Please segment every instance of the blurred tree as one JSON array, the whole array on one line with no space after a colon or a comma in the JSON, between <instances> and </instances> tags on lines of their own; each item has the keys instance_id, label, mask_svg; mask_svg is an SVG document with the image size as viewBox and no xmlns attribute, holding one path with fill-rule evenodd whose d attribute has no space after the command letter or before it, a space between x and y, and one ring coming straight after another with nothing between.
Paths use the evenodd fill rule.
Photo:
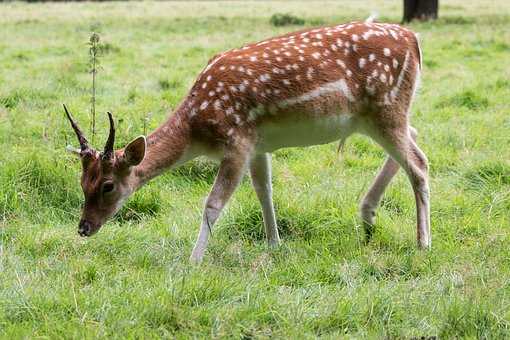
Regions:
<instances>
[{"instance_id":1,"label":"blurred tree","mask_svg":"<svg viewBox=\"0 0 510 340\"><path fill-rule=\"evenodd\" d=\"M403 22L409 22L416 19L423 21L437 19L438 15L438 6L439 8L438 0L404 0L404 9Z\"/></svg>"}]
</instances>

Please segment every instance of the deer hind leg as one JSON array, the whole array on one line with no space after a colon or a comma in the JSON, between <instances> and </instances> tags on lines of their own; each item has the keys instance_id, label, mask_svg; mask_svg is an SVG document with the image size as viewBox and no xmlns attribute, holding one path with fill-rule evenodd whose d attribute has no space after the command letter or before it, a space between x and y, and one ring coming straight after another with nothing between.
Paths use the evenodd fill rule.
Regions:
<instances>
[{"instance_id":1,"label":"deer hind leg","mask_svg":"<svg viewBox=\"0 0 510 340\"><path fill-rule=\"evenodd\" d=\"M272 197L271 170L271 155L267 153L262 154L256 154L252 159L250 163L250 172L254 189L260 202L262 209L267 241L270 246L279 246L280 240L275 215L274 207Z\"/></svg>"},{"instance_id":2,"label":"deer hind leg","mask_svg":"<svg viewBox=\"0 0 510 340\"><path fill-rule=\"evenodd\" d=\"M373 233L375 221L376 211L379 205L383 195L387 187L400 168L399 164L390 156L388 156L384 164L363 199L360 206L360 214L363 222L363 226L366 234L366 240L369 241ZM413 127L410 127L411 138L416 142L417 132Z\"/></svg>"},{"instance_id":3,"label":"deer hind leg","mask_svg":"<svg viewBox=\"0 0 510 340\"><path fill-rule=\"evenodd\" d=\"M403 128L387 130L383 133L377 133L372 136L377 142L383 146L392 159L398 163L406 172L413 188L415 196L417 216L417 239L419 248L429 248L431 244L429 187L428 178L428 162L424 153L420 150L412 136L412 129L406 126Z\"/></svg>"},{"instance_id":4,"label":"deer hind leg","mask_svg":"<svg viewBox=\"0 0 510 340\"><path fill-rule=\"evenodd\" d=\"M199 263L203 258L211 231L214 224L218 218L222 210L241 181L245 170L249 154L247 150L238 150L230 150L225 156L221 162L219 170L211 191L207 198L203 214L203 218L198 237L190 258L191 262Z\"/></svg>"}]
</instances>

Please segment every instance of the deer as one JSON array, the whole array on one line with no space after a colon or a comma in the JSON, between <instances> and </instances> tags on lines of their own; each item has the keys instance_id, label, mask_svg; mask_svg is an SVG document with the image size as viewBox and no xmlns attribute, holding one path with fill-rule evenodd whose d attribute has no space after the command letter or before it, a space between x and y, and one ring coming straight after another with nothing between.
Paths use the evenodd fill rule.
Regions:
<instances>
[{"instance_id":1,"label":"deer","mask_svg":"<svg viewBox=\"0 0 510 340\"><path fill-rule=\"evenodd\" d=\"M344 24L297 31L240 47L215 55L200 73L186 96L164 123L147 136L139 136L120 149L114 150L115 130L113 115L108 113L110 128L104 150L98 151L92 148L64 104L65 113L78 139L81 148L67 148L80 157L82 166L81 184L85 200L78 229L80 236L92 236L118 211L128 197L149 181L166 171L200 156L205 156L219 161L219 169L204 207L198 236L189 260L197 263L202 261L213 226L245 174L249 171L256 196L260 201L267 242L270 247L279 246L280 239L272 196L271 153L281 148L309 146L337 142L341 148L348 137L355 133L366 135L382 147L388 156L360 204L360 213L367 241L373 234L377 209L386 188L401 166L407 175L413 190L416 206L417 244L420 249L429 249L431 245L428 159L417 144L417 130L410 125L410 108L419 82L422 64L422 54L417 35L405 27L395 24L368 22L351 22Z\"/></svg>"}]
</instances>

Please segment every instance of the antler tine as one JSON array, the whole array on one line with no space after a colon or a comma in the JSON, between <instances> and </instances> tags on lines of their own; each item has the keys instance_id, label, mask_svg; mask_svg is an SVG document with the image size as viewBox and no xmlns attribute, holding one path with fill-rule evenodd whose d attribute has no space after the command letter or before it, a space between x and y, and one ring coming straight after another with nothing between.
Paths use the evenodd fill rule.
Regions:
<instances>
[{"instance_id":1,"label":"antler tine","mask_svg":"<svg viewBox=\"0 0 510 340\"><path fill-rule=\"evenodd\" d=\"M67 108L65 104L63 104L63 105L66 115L70 122L72 127L76 134L80 144L80 148L82 152L83 151L89 148L88 146L88 142L87 140L78 126L72 118L72 117Z\"/></svg>"},{"instance_id":2,"label":"antler tine","mask_svg":"<svg viewBox=\"0 0 510 340\"><path fill-rule=\"evenodd\" d=\"M107 112L109 120L110 125L110 129L108 138L106 143L104 149L103 157L106 159L109 159L113 157L114 148L115 134L115 127L113 117L111 113Z\"/></svg>"}]
</instances>

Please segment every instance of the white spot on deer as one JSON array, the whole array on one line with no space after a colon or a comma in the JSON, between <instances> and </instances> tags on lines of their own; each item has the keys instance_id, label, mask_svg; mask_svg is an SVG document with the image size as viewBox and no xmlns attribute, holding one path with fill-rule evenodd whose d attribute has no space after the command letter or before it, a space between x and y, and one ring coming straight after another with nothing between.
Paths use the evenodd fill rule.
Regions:
<instances>
[{"instance_id":1,"label":"white spot on deer","mask_svg":"<svg viewBox=\"0 0 510 340\"><path fill-rule=\"evenodd\" d=\"M253 75L253 71L251 69L247 69L246 72L249 76Z\"/></svg>"},{"instance_id":2,"label":"white spot on deer","mask_svg":"<svg viewBox=\"0 0 510 340\"><path fill-rule=\"evenodd\" d=\"M386 83L386 79L387 79L385 74L383 72L382 74L381 72L380 77L381 82Z\"/></svg>"},{"instance_id":3,"label":"white spot on deer","mask_svg":"<svg viewBox=\"0 0 510 340\"><path fill-rule=\"evenodd\" d=\"M304 61L306 59L301 55L297 58L301 61Z\"/></svg>"},{"instance_id":4,"label":"white spot on deer","mask_svg":"<svg viewBox=\"0 0 510 340\"><path fill-rule=\"evenodd\" d=\"M281 93L281 90L277 89L274 89L274 94L275 94L277 95Z\"/></svg>"},{"instance_id":5,"label":"white spot on deer","mask_svg":"<svg viewBox=\"0 0 510 340\"><path fill-rule=\"evenodd\" d=\"M282 82L286 85L290 85L291 84L289 80L287 79L283 79Z\"/></svg>"},{"instance_id":6,"label":"white spot on deer","mask_svg":"<svg viewBox=\"0 0 510 340\"><path fill-rule=\"evenodd\" d=\"M265 82L269 80L270 79L270 75L266 73L267 74L264 74L260 75L259 79L261 80L259 81Z\"/></svg>"},{"instance_id":7,"label":"white spot on deer","mask_svg":"<svg viewBox=\"0 0 510 340\"><path fill-rule=\"evenodd\" d=\"M394 100L397 96L400 90L404 75L406 73L409 61L409 55L410 55L409 51L406 51L406 55L405 56L403 65L399 75L397 79L397 82L394 88L391 90L390 95L392 100Z\"/></svg>"},{"instance_id":8,"label":"white spot on deer","mask_svg":"<svg viewBox=\"0 0 510 340\"><path fill-rule=\"evenodd\" d=\"M278 55L279 54L279 50L275 49L276 50L272 50L273 54Z\"/></svg>"},{"instance_id":9,"label":"white spot on deer","mask_svg":"<svg viewBox=\"0 0 510 340\"><path fill-rule=\"evenodd\" d=\"M258 88L256 87L252 87L253 92L258 92Z\"/></svg>"},{"instance_id":10,"label":"white spot on deer","mask_svg":"<svg viewBox=\"0 0 510 340\"><path fill-rule=\"evenodd\" d=\"M391 52L389 48L384 48L383 51L385 56L390 56Z\"/></svg>"},{"instance_id":11,"label":"white spot on deer","mask_svg":"<svg viewBox=\"0 0 510 340\"><path fill-rule=\"evenodd\" d=\"M226 115L230 115L233 114L234 111L232 107L228 107L225 111Z\"/></svg>"},{"instance_id":12,"label":"white spot on deer","mask_svg":"<svg viewBox=\"0 0 510 340\"><path fill-rule=\"evenodd\" d=\"M358 62L360 68L364 68L364 67L366 63L366 59L364 58L360 58L359 60L359 64Z\"/></svg>"},{"instance_id":13,"label":"white spot on deer","mask_svg":"<svg viewBox=\"0 0 510 340\"><path fill-rule=\"evenodd\" d=\"M223 71L227 68L224 66L220 66L219 70L220 69L222 71Z\"/></svg>"},{"instance_id":14,"label":"white spot on deer","mask_svg":"<svg viewBox=\"0 0 510 340\"><path fill-rule=\"evenodd\" d=\"M295 79L298 81L302 80L301 79L301 77L298 73L298 75L296 75Z\"/></svg>"},{"instance_id":15,"label":"white spot on deer","mask_svg":"<svg viewBox=\"0 0 510 340\"><path fill-rule=\"evenodd\" d=\"M272 70L272 71L274 74L278 74L282 72L284 70L280 70L279 68L274 67Z\"/></svg>"},{"instance_id":16,"label":"white spot on deer","mask_svg":"<svg viewBox=\"0 0 510 340\"><path fill-rule=\"evenodd\" d=\"M201 89L205 89L207 87L207 83L205 82L204 82L201 87L203 88Z\"/></svg>"},{"instance_id":17,"label":"white spot on deer","mask_svg":"<svg viewBox=\"0 0 510 340\"><path fill-rule=\"evenodd\" d=\"M310 66L307 70L307 78L310 80L312 80L313 76L314 69L311 67Z\"/></svg>"},{"instance_id":18,"label":"white spot on deer","mask_svg":"<svg viewBox=\"0 0 510 340\"><path fill-rule=\"evenodd\" d=\"M348 48L351 46L351 43L348 41L345 42L345 47Z\"/></svg>"},{"instance_id":19,"label":"white spot on deer","mask_svg":"<svg viewBox=\"0 0 510 340\"><path fill-rule=\"evenodd\" d=\"M221 99L225 101L229 100L230 98L228 94L226 94L222 96Z\"/></svg>"},{"instance_id":20,"label":"white spot on deer","mask_svg":"<svg viewBox=\"0 0 510 340\"><path fill-rule=\"evenodd\" d=\"M330 46L332 51L337 51L338 48L337 47L335 44L331 44L331 46Z\"/></svg>"},{"instance_id":21,"label":"white spot on deer","mask_svg":"<svg viewBox=\"0 0 510 340\"><path fill-rule=\"evenodd\" d=\"M240 92L244 92L246 88L246 85L242 84L241 83L238 87Z\"/></svg>"},{"instance_id":22,"label":"white spot on deer","mask_svg":"<svg viewBox=\"0 0 510 340\"><path fill-rule=\"evenodd\" d=\"M262 55L263 58L268 58L269 56L265 51Z\"/></svg>"},{"instance_id":23,"label":"white spot on deer","mask_svg":"<svg viewBox=\"0 0 510 340\"><path fill-rule=\"evenodd\" d=\"M290 52L286 51L284 54L289 57L292 55Z\"/></svg>"},{"instance_id":24,"label":"white spot on deer","mask_svg":"<svg viewBox=\"0 0 510 340\"><path fill-rule=\"evenodd\" d=\"M374 78L378 76L378 70L376 69L375 68L372 72L372 77L374 77Z\"/></svg>"},{"instance_id":25,"label":"white spot on deer","mask_svg":"<svg viewBox=\"0 0 510 340\"><path fill-rule=\"evenodd\" d=\"M291 65L292 69L297 70L299 69L299 66L295 63Z\"/></svg>"},{"instance_id":26,"label":"white spot on deer","mask_svg":"<svg viewBox=\"0 0 510 340\"><path fill-rule=\"evenodd\" d=\"M229 86L230 91L233 91L231 92L236 93L237 92L237 88L234 86Z\"/></svg>"},{"instance_id":27,"label":"white spot on deer","mask_svg":"<svg viewBox=\"0 0 510 340\"><path fill-rule=\"evenodd\" d=\"M341 66L341 67L345 69L346 67L346 66L344 62L345 61L339 60L341 59L336 59L336 63Z\"/></svg>"},{"instance_id":28,"label":"white spot on deer","mask_svg":"<svg viewBox=\"0 0 510 340\"><path fill-rule=\"evenodd\" d=\"M201 105L200 104L200 109L203 110L205 110L207 107L209 103L207 102L209 101L203 101Z\"/></svg>"},{"instance_id":29,"label":"white spot on deer","mask_svg":"<svg viewBox=\"0 0 510 340\"><path fill-rule=\"evenodd\" d=\"M317 34L314 36L318 39L322 39L323 38L321 34Z\"/></svg>"},{"instance_id":30,"label":"white spot on deer","mask_svg":"<svg viewBox=\"0 0 510 340\"><path fill-rule=\"evenodd\" d=\"M387 64L384 64L384 70L387 72L389 72L390 68Z\"/></svg>"},{"instance_id":31,"label":"white spot on deer","mask_svg":"<svg viewBox=\"0 0 510 340\"><path fill-rule=\"evenodd\" d=\"M349 77L353 76L352 75L352 71L348 69L347 71L346 69L346 75Z\"/></svg>"},{"instance_id":32,"label":"white spot on deer","mask_svg":"<svg viewBox=\"0 0 510 340\"><path fill-rule=\"evenodd\" d=\"M243 66L239 66L238 69L240 72L244 73L245 72L245 68Z\"/></svg>"},{"instance_id":33,"label":"white spot on deer","mask_svg":"<svg viewBox=\"0 0 510 340\"><path fill-rule=\"evenodd\" d=\"M336 40L338 47L342 48L340 47L343 47L343 41L341 39L338 39Z\"/></svg>"},{"instance_id":34,"label":"white spot on deer","mask_svg":"<svg viewBox=\"0 0 510 340\"><path fill-rule=\"evenodd\" d=\"M206 79L208 81L210 81L212 78L211 74L210 76L209 74Z\"/></svg>"},{"instance_id":35,"label":"white spot on deer","mask_svg":"<svg viewBox=\"0 0 510 340\"><path fill-rule=\"evenodd\" d=\"M393 61L393 67L396 69L397 68L399 64L398 60L394 58Z\"/></svg>"},{"instance_id":36,"label":"white spot on deer","mask_svg":"<svg viewBox=\"0 0 510 340\"><path fill-rule=\"evenodd\" d=\"M389 77L389 84L392 85L394 80L393 76L390 74Z\"/></svg>"},{"instance_id":37,"label":"white spot on deer","mask_svg":"<svg viewBox=\"0 0 510 340\"><path fill-rule=\"evenodd\" d=\"M239 102L235 102L235 109L238 110L241 108L241 103Z\"/></svg>"},{"instance_id":38,"label":"white spot on deer","mask_svg":"<svg viewBox=\"0 0 510 340\"><path fill-rule=\"evenodd\" d=\"M365 32L362 36L364 40L367 40L371 37L369 36L375 35L375 31L371 29L369 29L369 30Z\"/></svg>"},{"instance_id":39,"label":"white spot on deer","mask_svg":"<svg viewBox=\"0 0 510 340\"><path fill-rule=\"evenodd\" d=\"M215 100L213 105L215 110L219 111L221 108L222 104L220 100Z\"/></svg>"},{"instance_id":40,"label":"white spot on deer","mask_svg":"<svg viewBox=\"0 0 510 340\"><path fill-rule=\"evenodd\" d=\"M372 62L376 59L374 58L376 58L374 53L371 53L369 56L369 61Z\"/></svg>"},{"instance_id":41,"label":"white spot on deer","mask_svg":"<svg viewBox=\"0 0 510 340\"><path fill-rule=\"evenodd\" d=\"M228 136L230 136L234 133L234 129L232 128L230 128L227 133Z\"/></svg>"},{"instance_id":42,"label":"white spot on deer","mask_svg":"<svg viewBox=\"0 0 510 340\"><path fill-rule=\"evenodd\" d=\"M302 95L297 97L284 100L277 105L280 107L285 107L298 104L309 101L321 96L331 93L335 93L340 92L350 101L354 101L354 97L351 92L344 78L334 82L327 83L317 88Z\"/></svg>"},{"instance_id":43,"label":"white spot on deer","mask_svg":"<svg viewBox=\"0 0 510 340\"><path fill-rule=\"evenodd\" d=\"M384 96L384 105L390 105L391 103L390 99L389 101L388 93L385 93Z\"/></svg>"},{"instance_id":44,"label":"white spot on deer","mask_svg":"<svg viewBox=\"0 0 510 340\"><path fill-rule=\"evenodd\" d=\"M318 59L320 58L321 54L318 52L314 52L312 55L313 58Z\"/></svg>"},{"instance_id":45,"label":"white spot on deer","mask_svg":"<svg viewBox=\"0 0 510 340\"><path fill-rule=\"evenodd\" d=\"M235 68L234 64L233 66L232 64L229 68L230 70L234 70Z\"/></svg>"},{"instance_id":46,"label":"white spot on deer","mask_svg":"<svg viewBox=\"0 0 510 340\"><path fill-rule=\"evenodd\" d=\"M238 125L241 123L241 119L240 119L239 115L233 115L234 117L235 124Z\"/></svg>"},{"instance_id":47,"label":"white spot on deer","mask_svg":"<svg viewBox=\"0 0 510 340\"><path fill-rule=\"evenodd\" d=\"M305 43L309 43L310 41L310 39L308 38L303 38L303 42Z\"/></svg>"},{"instance_id":48,"label":"white spot on deer","mask_svg":"<svg viewBox=\"0 0 510 340\"><path fill-rule=\"evenodd\" d=\"M255 56L251 56L250 59L250 61L254 62L257 61L257 57Z\"/></svg>"},{"instance_id":49,"label":"white spot on deer","mask_svg":"<svg viewBox=\"0 0 510 340\"><path fill-rule=\"evenodd\" d=\"M279 63L280 62L283 60L281 57L276 57L276 59Z\"/></svg>"},{"instance_id":50,"label":"white spot on deer","mask_svg":"<svg viewBox=\"0 0 510 340\"><path fill-rule=\"evenodd\" d=\"M359 41L359 36L357 34L353 34L352 37L352 41L356 42Z\"/></svg>"},{"instance_id":51,"label":"white spot on deer","mask_svg":"<svg viewBox=\"0 0 510 340\"><path fill-rule=\"evenodd\" d=\"M349 49L345 48L347 49L344 49L344 54L346 57L349 53Z\"/></svg>"},{"instance_id":52,"label":"white spot on deer","mask_svg":"<svg viewBox=\"0 0 510 340\"><path fill-rule=\"evenodd\" d=\"M215 91L211 91L207 94L211 97L215 95Z\"/></svg>"}]
</instances>

